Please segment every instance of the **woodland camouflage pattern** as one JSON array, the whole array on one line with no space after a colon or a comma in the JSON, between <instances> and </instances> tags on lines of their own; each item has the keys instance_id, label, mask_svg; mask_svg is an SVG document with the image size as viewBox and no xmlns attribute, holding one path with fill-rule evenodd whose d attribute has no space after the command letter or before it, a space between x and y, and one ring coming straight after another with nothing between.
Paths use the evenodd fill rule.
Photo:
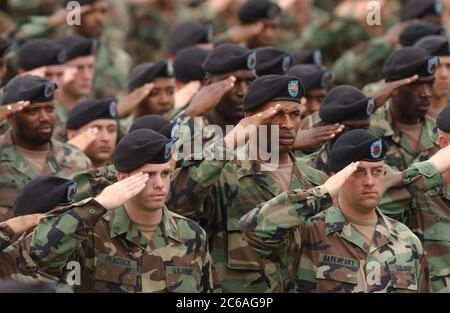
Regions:
<instances>
[{"instance_id":1,"label":"woodland camouflage pattern","mask_svg":"<svg viewBox=\"0 0 450 313\"><path fill-rule=\"evenodd\" d=\"M35 230L32 237L31 254L40 269L65 281L67 276L66 264L71 261L80 262L82 270L80 286L75 286L74 290L79 292L214 292L217 288L213 265L208 251L206 234L197 223L171 212L164 208L162 221L149 243L140 233L135 224L130 221L123 206L108 212L95 200L87 199L68 207L59 209L47 214Z\"/></svg>"},{"instance_id":2,"label":"woodland camouflage pattern","mask_svg":"<svg viewBox=\"0 0 450 313\"><path fill-rule=\"evenodd\" d=\"M264 258L270 259L281 264L285 290L300 292L428 292L430 288L429 272L420 240L404 225L385 216L377 209L378 219L371 247L366 245L361 235L348 223L338 207L334 205L328 192L322 186L306 190L295 190L284 192L253 210L240 219L240 227L251 246ZM404 186L389 189L390 199L384 198L386 204L391 203L395 197L402 198L410 189L420 193L437 186L442 182L439 175L428 161L411 167L401 175Z\"/></svg>"},{"instance_id":3,"label":"woodland camouflage pattern","mask_svg":"<svg viewBox=\"0 0 450 313\"><path fill-rule=\"evenodd\" d=\"M437 143L437 128L434 121L426 116L422 121L422 129L419 141L418 151L413 151L408 140L400 130L395 127L395 122L392 115L389 110L390 103L389 101L386 105L378 109L375 114L371 117L370 127L369 131L375 136L383 139L388 146L388 151L385 156L385 163L394 168L401 171L407 168L410 164L427 160L439 150L439 147Z\"/></svg>"},{"instance_id":4,"label":"woodland camouflage pattern","mask_svg":"<svg viewBox=\"0 0 450 313\"><path fill-rule=\"evenodd\" d=\"M280 291L280 276L278 267L275 263L262 260L248 245L238 227L239 219L251 209L255 207L260 203L271 199L280 193L279 188L270 175L261 171L259 162L245 161L206 160L202 161L185 160L180 168L175 171L171 187L171 194L167 202L168 209L198 221L208 234L211 254L219 276L223 292L273 292ZM306 189L322 184L327 176L297 160L291 153L291 158L294 163L294 168L289 189L301 188Z\"/></svg>"},{"instance_id":5,"label":"woodland camouflage pattern","mask_svg":"<svg viewBox=\"0 0 450 313\"><path fill-rule=\"evenodd\" d=\"M38 176L28 163L16 150L10 130L2 137L0 137L0 187L2 191L0 194L0 222L12 217L12 206L16 197L22 188L31 180ZM51 140L50 145L50 152L47 161L51 173L48 175L54 175L62 177L68 177L72 174L92 167L90 160L79 150L68 145L62 143L55 140Z\"/></svg>"},{"instance_id":6,"label":"woodland camouflage pattern","mask_svg":"<svg viewBox=\"0 0 450 313\"><path fill-rule=\"evenodd\" d=\"M77 183L77 192L74 201L77 202L86 199L90 197L94 197L101 193L102 190L113 183L117 182L117 171L114 166L110 164L104 167L97 168L73 174L70 178Z\"/></svg>"}]
</instances>

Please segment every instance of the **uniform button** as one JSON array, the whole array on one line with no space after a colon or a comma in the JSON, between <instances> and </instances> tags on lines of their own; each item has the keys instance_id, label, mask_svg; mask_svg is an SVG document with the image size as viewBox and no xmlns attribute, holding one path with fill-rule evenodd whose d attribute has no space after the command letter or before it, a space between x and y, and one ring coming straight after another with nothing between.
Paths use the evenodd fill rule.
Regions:
<instances>
[{"instance_id":1,"label":"uniform button","mask_svg":"<svg viewBox=\"0 0 450 313\"><path fill-rule=\"evenodd\" d=\"M10 239L10 237L8 236L6 236L4 237L6 241L9 241Z\"/></svg>"},{"instance_id":2,"label":"uniform button","mask_svg":"<svg viewBox=\"0 0 450 313\"><path fill-rule=\"evenodd\" d=\"M347 278L351 278L352 276L352 274L350 273L348 273L346 274Z\"/></svg>"},{"instance_id":3,"label":"uniform button","mask_svg":"<svg viewBox=\"0 0 450 313\"><path fill-rule=\"evenodd\" d=\"M127 279L130 280L132 279L132 276L131 275L127 275Z\"/></svg>"},{"instance_id":4,"label":"uniform button","mask_svg":"<svg viewBox=\"0 0 450 313\"><path fill-rule=\"evenodd\" d=\"M106 274L106 273L103 269L100 274L103 276L107 275Z\"/></svg>"},{"instance_id":5,"label":"uniform button","mask_svg":"<svg viewBox=\"0 0 450 313\"><path fill-rule=\"evenodd\" d=\"M429 234L433 234L435 232L431 229L427 232L429 232Z\"/></svg>"},{"instance_id":6,"label":"uniform button","mask_svg":"<svg viewBox=\"0 0 450 313\"><path fill-rule=\"evenodd\" d=\"M93 215L94 213L95 215L96 211L95 209L91 209L90 208L89 213Z\"/></svg>"}]
</instances>

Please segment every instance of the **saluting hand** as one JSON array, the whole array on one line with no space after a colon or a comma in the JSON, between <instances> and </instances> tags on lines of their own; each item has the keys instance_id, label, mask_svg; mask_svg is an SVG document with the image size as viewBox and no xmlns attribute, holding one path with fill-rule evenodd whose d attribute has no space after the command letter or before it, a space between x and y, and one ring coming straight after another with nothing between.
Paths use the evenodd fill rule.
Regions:
<instances>
[{"instance_id":1,"label":"saluting hand","mask_svg":"<svg viewBox=\"0 0 450 313\"><path fill-rule=\"evenodd\" d=\"M22 235L22 234L38 225L39 222L43 215L44 214L37 213L33 214L15 217L7 220L6 222L9 227L18 235Z\"/></svg>"},{"instance_id":2,"label":"saluting hand","mask_svg":"<svg viewBox=\"0 0 450 313\"><path fill-rule=\"evenodd\" d=\"M127 95L118 101L116 108L118 118L123 118L129 115L132 111L135 108L148 96L154 87L154 83L148 83L138 88L137 88Z\"/></svg>"},{"instance_id":3,"label":"saluting hand","mask_svg":"<svg viewBox=\"0 0 450 313\"><path fill-rule=\"evenodd\" d=\"M30 105L30 102L28 101L21 101L14 103L0 106L0 122L7 118L10 115L17 112L21 111L26 107Z\"/></svg>"},{"instance_id":4,"label":"saluting hand","mask_svg":"<svg viewBox=\"0 0 450 313\"><path fill-rule=\"evenodd\" d=\"M408 85L412 83L418 79L418 75L415 75L410 77L395 81L386 83L381 90L367 96L374 98L376 105L377 108L383 106L386 102L388 100L398 92L399 88Z\"/></svg>"},{"instance_id":5,"label":"saluting hand","mask_svg":"<svg viewBox=\"0 0 450 313\"><path fill-rule=\"evenodd\" d=\"M186 113L191 117L202 116L209 112L213 108L218 104L225 94L233 88L236 81L236 79L234 76L230 76L230 77L203 87L193 96L191 101L189 105L186 109Z\"/></svg>"},{"instance_id":6,"label":"saluting hand","mask_svg":"<svg viewBox=\"0 0 450 313\"><path fill-rule=\"evenodd\" d=\"M324 142L325 142L334 138L344 130L345 125L337 123L337 124L320 126L305 130L300 130L297 135L294 145L294 149L313 149L322 146Z\"/></svg>"},{"instance_id":7,"label":"saluting hand","mask_svg":"<svg viewBox=\"0 0 450 313\"><path fill-rule=\"evenodd\" d=\"M350 176L356 171L358 167L360 162L359 161L357 162L353 162L346 166L346 167L329 178L323 185L328 191L332 198L335 198L338 194L339 191Z\"/></svg>"},{"instance_id":8,"label":"saluting hand","mask_svg":"<svg viewBox=\"0 0 450 313\"><path fill-rule=\"evenodd\" d=\"M105 188L95 199L99 203L108 210L112 210L124 204L128 200L132 198L141 192L144 188L149 178L148 173L147 175L141 172L124 179Z\"/></svg>"}]
</instances>

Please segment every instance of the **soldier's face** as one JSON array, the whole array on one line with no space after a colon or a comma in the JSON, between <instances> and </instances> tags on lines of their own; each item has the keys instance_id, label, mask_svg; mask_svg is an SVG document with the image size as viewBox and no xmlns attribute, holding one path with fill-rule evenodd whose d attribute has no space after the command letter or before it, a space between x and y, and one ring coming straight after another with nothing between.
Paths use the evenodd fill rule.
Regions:
<instances>
[{"instance_id":1,"label":"soldier's face","mask_svg":"<svg viewBox=\"0 0 450 313\"><path fill-rule=\"evenodd\" d=\"M44 78L48 80L53 81L59 86L62 86L63 84L64 65L50 65L45 67ZM59 90L55 91L58 92Z\"/></svg>"},{"instance_id":2,"label":"soldier's face","mask_svg":"<svg viewBox=\"0 0 450 313\"><path fill-rule=\"evenodd\" d=\"M356 172L350 176L344 184L339 194L339 198L341 198L354 210L361 212L368 212L374 209L378 204L383 196L384 190L385 168L384 161L374 162L360 161L360 164Z\"/></svg>"},{"instance_id":3,"label":"soldier's face","mask_svg":"<svg viewBox=\"0 0 450 313\"><path fill-rule=\"evenodd\" d=\"M258 47L267 46L273 46L276 42L278 38L278 30L281 20L278 16L277 18L267 19L263 20L263 30L258 34L249 38L247 44L250 49L253 49Z\"/></svg>"},{"instance_id":4,"label":"soldier's face","mask_svg":"<svg viewBox=\"0 0 450 313\"><path fill-rule=\"evenodd\" d=\"M95 71L95 56L93 55L87 56L79 57L69 61L66 65L65 72L65 79L63 87L64 91L65 92L74 97L82 97L91 94L93 87L93 82Z\"/></svg>"},{"instance_id":5,"label":"soldier's face","mask_svg":"<svg viewBox=\"0 0 450 313\"><path fill-rule=\"evenodd\" d=\"M318 111L320 107L320 105L323 101L327 93L326 89L314 89L309 92L308 93L305 97L307 101L304 104L304 108L305 108L302 112L302 118L312 114Z\"/></svg>"},{"instance_id":6,"label":"soldier's face","mask_svg":"<svg viewBox=\"0 0 450 313\"><path fill-rule=\"evenodd\" d=\"M215 75L211 77L211 83L226 79L231 76L236 76L236 81L234 87L228 92L224 96L215 108L220 115L227 121L233 124L237 124L244 116L243 105L243 99L247 91L248 87L256 78L256 74L254 71L246 70L240 70L229 73L220 75Z\"/></svg>"},{"instance_id":7,"label":"soldier's face","mask_svg":"<svg viewBox=\"0 0 450 313\"><path fill-rule=\"evenodd\" d=\"M426 114L431 104L431 100L433 84L435 79L434 77L420 77L418 80L406 86L400 88L398 93L392 97L393 103L402 115L409 119L418 119L423 118Z\"/></svg>"},{"instance_id":8,"label":"soldier's face","mask_svg":"<svg viewBox=\"0 0 450 313\"><path fill-rule=\"evenodd\" d=\"M116 146L117 138L117 123L115 120L107 119L98 119L89 123L78 129L76 133L80 133L90 128L96 128L98 131L96 138L87 148L84 152L91 160L93 164L97 167L104 165L113 158L112 156Z\"/></svg>"},{"instance_id":9,"label":"soldier's face","mask_svg":"<svg viewBox=\"0 0 450 313\"><path fill-rule=\"evenodd\" d=\"M158 77L151 82L155 85L150 93L143 101L138 107L136 117L138 117L150 114L154 114L162 116L166 118L170 118L170 115L174 107L175 99L174 95L175 85L173 78Z\"/></svg>"},{"instance_id":10,"label":"soldier's face","mask_svg":"<svg viewBox=\"0 0 450 313\"><path fill-rule=\"evenodd\" d=\"M10 117L9 121L11 124L13 129L14 135L24 142L31 146L47 144L50 140L53 132L53 127L56 117L56 116L53 100L52 102L34 103L28 107Z\"/></svg>"},{"instance_id":11,"label":"soldier's face","mask_svg":"<svg viewBox=\"0 0 450 313\"><path fill-rule=\"evenodd\" d=\"M287 153L291 151L300 126L301 117L300 119L300 104L292 101L270 101L251 114L257 114L275 106L280 103L282 109L266 123L268 130L266 138L259 138L259 140L266 140L268 146L272 151L271 142L271 137L272 135L271 126L279 126L279 134L278 138L279 142L279 149L280 153Z\"/></svg>"},{"instance_id":12,"label":"soldier's face","mask_svg":"<svg viewBox=\"0 0 450 313\"><path fill-rule=\"evenodd\" d=\"M81 25L75 25L73 30L77 33L82 35L86 37L96 38L101 36L102 34L108 11L108 5L106 1L98 1L92 5L92 9L81 16Z\"/></svg>"},{"instance_id":13,"label":"soldier's face","mask_svg":"<svg viewBox=\"0 0 450 313\"><path fill-rule=\"evenodd\" d=\"M6 63L4 58L0 58L0 85L1 87L3 83L2 83L4 76L5 78L7 68L6 65Z\"/></svg>"},{"instance_id":14,"label":"soldier's face","mask_svg":"<svg viewBox=\"0 0 450 313\"><path fill-rule=\"evenodd\" d=\"M444 97L448 95L450 91L450 56L441 56L443 57L439 57L440 63L438 68L436 72L436 79L433 85L433 96L442 97Z\"/></svg>"},{"instance_id":15,"label":"soldier's face","mask_svg":"<svg viewBox=\"0 0 450 313\"><path fill-rule=\"evenodd\" d=\"M146 164L128 174L131 175L141 172L149 174L149 179L146 184L146 186L137 196L132 199L142 210L151 211L159 210L163 207L169 191L172 172L171 161L163 164Z\"/></svg>"}]
</instances>

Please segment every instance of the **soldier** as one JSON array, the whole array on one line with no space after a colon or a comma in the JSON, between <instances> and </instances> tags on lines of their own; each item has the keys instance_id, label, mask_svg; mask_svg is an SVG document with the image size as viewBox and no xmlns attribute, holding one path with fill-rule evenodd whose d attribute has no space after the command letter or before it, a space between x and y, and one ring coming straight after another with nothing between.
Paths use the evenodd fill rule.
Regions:
<instances>
[{"instance_id":1,"label":"soldier","mask_svg":"<svg viewBox=\"0 0 450 313\"><path fill-rule=\"evenodd\" d=\"M139 65L134 68L129 78L128 89L130 94L140 88L151 83L153 87L148 91L147 96L142 99L133 109L133 113L123 123L123 130L128 129L133 120L142 116L150 114L156 114L168 118L172 112L175 103L174 92L173 68L170 61L161 61L155 64L153 63L144 63Z\"/></svg>"},{"instance_id":2,"label":"soldier","mask_svg":"<svg viewBox=\"0 0 450 313\"><path fill-rule=\"evenodd\" d=\"M225 137L226 147L233 148L235 135L249 133L241 127L265 125L269 128L279 126L279 148L271 145L271 133L260 135L261 146L272 147L276 159L263 161L259 156L256 161L249 158L237 159L223 157L218 150L213 151L212 157L202 160L185 158L181 166L175 173L172 184L172 193L167 203L169 209L200 222L207 232L210 239L211 252L224 292L269 292L282 290L279 269L272 263L263 262L242 238L238 228L238 219L258 203L266 201L284 190L295 188L307 188L319 185L325 180L325 175L295 158L291 151L300 122L300 100L303 93L303 87L296 77L269 75L257 79L250 85L243 102L246 117Z\"/></svg>"},{"instance_id":3,"label":"soldier","mask_svg":"<svg viewBox=\"0 0 450 313\"><path fill-rule=\"evenodd\" d=\"M422 48L430 53L430 55L439 57L439 65L436 71L435 80L433 86L431 102L427 115L433 119L436 119L441 110L447 106L449 102L450 90L450 50L448 37L443 36L431 35L422 38L413 46Z\"/></svg>"},{"instance_id":4,"label":"soldier","mask_svg":"<svg viewBox=\"0 0 450 313\"><path fill-rule=\"evenodd\" d=\"M239 9L238 15L239 21L242 25L248 25L255 24L259 22L263 24L261 30L254 35L249 37L246 41L246 46L250 49L267 46L274 46L278 38L278 28L281 22L281 9L277 4L267 0L247 0Z\"/></svg>"},{"instance_id":5,"label":"soldier","mask_svg":"<svg viewBox=\"0 0 450 313\"><path fill-rule=\"evenodd\" d=\"M282 50L270 47L263 47L255 49L256 57L256 72L257 76L272 75L284 75L288 71L291 66L292 62L292 57L286 52Z\"/></svg>"},{"instance_id":6,"label":"soldier","mask_svg":"<svg viewBox=\"0 0 450 313\"><path fill-rule=\"evenodd\" d=\"M188 47L179 51L176 56L173 64L175 83L175 109L172 115L174 116L178 115L181 110L185 110L192 97L201 87L205 76L205 72L202 67L202 65L208 54L206 50L196 47Z\"/></svg>"},{"instance_id":7,"label":"soldier","mask_svg":"<svg viewBox=\"0 0 450 313\"><path fill-rule=\"evenodd\" d=\"M303 84L305 91L304 101L301 107L301 123L300 130L297 135L296 143L294 147L298 156L307 155L317 151L323 144L332 135L336 136L336 132L339 132L340 128L334 124L324 126L320 126L319 108L327 93L326 85L332 78L330 71L317 65L310 64L294 65L287 73L287 75L297 77Z\"/></svg>"},{"instance_id":8,"label":"soldier","mask_svg":"<svg viewBox=\"0 0 450 313\"><path fill-rule=\"evenodd\" d=\"M249 85L256 77L255 69L256 61L256 57L254 52L233 44L224 44L217 47L209 53L202 66L203 69L206 73L204 80L204 86L194 95L186 109L175 116L181 124L186 123L191 123L189 118L202 117L202 122L204 126L212 124L217 125L225 131L226 125L236 125L243 118L242 102Z\"/></svg>"},{"instance_id":9,"label":"soldier","mask_svg":"<svg viewBox=\"0 0 450 313\"><path fill-rule=\"evenodd\" d=\"M60 177L52 176L37 177L26 184L17 197L13 206L13 210L15 217L3 222L0 228L0 245L1 249L0 258L0 279L12 279L28 283L34 283L38 281L55 282L57 278L47 275L39 270L29 255L31 238L28 236L39 222L43 215L52 209L57 206L67 206L73 201L76 191L76 186L75 182ZM59 290L71 291L65 286L60 285Z\"/></svg>"},{"instance_id":10,"label":"soldier","mask_svg":"<svg viewBox=\"0 0 450 313\"><path fill-rule=\"evenodd\" d=\"M431 284L433 292L450 292L449 274L450 264L447 257L450 251L450 237L448 239L450 214L449 209L449 195L450 173L448 170L442 174L442 185L422 195L413 198L408 197L396 202L393 206L381 207L383 213L404 223L409 226L414 233L418 236L424 247L425 255L430 271ZM450 106L446 106L438 116L437 123L439 135L438 141L441 148L447 147L450 142Z\"/></svg>"},{"instance_id":11,"label":"soldier","mask_svg":"<svg viewBox=\"0 0 450 313\"><path fill-rule=\"evenodd\" d=\"M94 168L105 166L112 161L112 157L115 149L118 136L118 131L115 106L118 104L114 99L91 99L79 103L72 111L69 115L66 125L70 145L74 145L79 149L84 152L86 156L90 159ZM81 133L88 133L88 135L79 137L79 140L70 140Z\"/></svg>"},{"instance_id":12,"label":"soldier","mask_svg":"<svg viewBox=\"0 0 450 313\"><path fill-rule=\"evenodd\" d=\"M2 188L0 205L1 209L0 219L5 220L12 216L11 207L18 193L27 182L37 176L53 174L57 176L66 177L74 173L91 167L91 161L79 150L52 139L53 125L55 119L54 104L54 94L57 87L55 83L36 76L26 75L14 79L6 85L1 105L17 102L21 100L32 103L22 111L9 116L7 121L11 124L11 128L0 140L0 184Z\"/></svg>"},{"instance_id":13,"label":"soldier","mask_svg":"<svg viewBox=\"0 0 450 313\"><path fill-rule=\"evenodd\" d=\"M22 75L26 73L30 73L55 82L59 87L62 83L64 71L64 64L67 58L67 52L64 46L48 39L35 39L27 42L20 48L17 59L18 70L18 74Z\"/></svg>"},{"instance_id":14,"label":"soldier","mask_svg":"<svg viewBox=\"0 0 450 313\"><path fill-rule=\"evenodd\" d=\"M96 42L92 39L85 38L77 35L72 35L58 39L57 42L67 47L68 54L65 66L65 78L63 83L60 87L59 93L57 95L57 99L60 104L56 106L57 121L61 126L61 131L54 135L57 140L66 140L66 136L64 126L67 120L70 111L85 97L92 95L95 70L96 59L95 55L96 51Z\"/></svg>"},{"instance_id":15,"label":"soldier","mask_svg":"<svg viewBox=\"0 0 450 313\"><path fill-rule=\"evenodd\" d=\"M404 225L382 214L378 206L385 187L384 156L386 152L385 143L365 130L353 130L341 136L331 150L330 159L331 169L334 174L321 186L307 190L298 189L283 193L246 214L240 221L240 227L249 243L261 255L278 260L284 269L295 283L295 291L300 292L430 292L430 283L428 269L420 240ZM441 173L449 169L448 150L442 151L428 161L413 166L404 174L403 179L409 182L409 187L399 189L397 196L410 190L423 192L438 185ZM326 208L325 204L332 201L333 205L315 216L311 216ZM417 172L425 175L416 176Z\"/></svg>"},{"instance_id":16,"label":"soldier","mask_svg":"<svg viewBox=\"0 0 450 313\"><path fill-rule=\"evenodd\" d=\"M394 51L384 64L383 71L386 82L394 82L413 75L419 75L418 79L413 83L400 87L396 93L391 96L387 104L377 110L372 117L370 131L376 136L381 137L387 142L389 149L386 154L386 164L401 171L416 160L422 161L427 159L438 150L437 137L434 121L425 116L430 106L435 72L438 67L438 58L430 56L425 50L415 47L407 47Z\"/></svg>"},{"instance_id":17,"label":"soldier","mask_svg":"<svg viewBox=\"0 0 450 313\"><path fill-rule=\"evenodd\" d=\"M185 48L194 46L208 51L212 50L213 48L212 28L201 24L192 20L187 22L183 22L178 24L173 27L168 37L168 59L173 60L179 51Z\"/></svg>"},{"instance_id":18,"label":"soldier","mask_svg":"<svg viewBox=\"0 0 450 313\"><path fill-rule=\"evenodd\" d=\"M77 193L75 199L77 202L88 198L97 196L104 189L108 186L116 182L117 182L117 171L114 166L111 164L105 166L78 173L77 173L71 177L77 184ZM140 129L149 129L160 133L170 139L172 139L172 130L176 123L170 121L159 115L145 115L135 120L131 126L129 132ZM172 168L175 168L174 163Z\"/></svg>"},{"instance_id":19,"label":"soldier","mask_svg":"<svg viewBox=\"0 0 450 313\"><path fill-rule=\"evenodd\" d=\"M61 278L65 282L67 272L64 267L67 262L75 261L82 265L81 285L75 287L75 291L120 292L210 292L215 290L214 269L208 249L206 233L197 223L169 211L164 204L170 185L171 168L169 164L171 140L162 135L148 129L139 129L124 137L119 143L114 156L114 164L118 171L118 182L108 187L94 199L90 198L66 208L55 210L44 217L33 233L31 250L32 256L40 268Z\"/></svg>"}]
</instances>

